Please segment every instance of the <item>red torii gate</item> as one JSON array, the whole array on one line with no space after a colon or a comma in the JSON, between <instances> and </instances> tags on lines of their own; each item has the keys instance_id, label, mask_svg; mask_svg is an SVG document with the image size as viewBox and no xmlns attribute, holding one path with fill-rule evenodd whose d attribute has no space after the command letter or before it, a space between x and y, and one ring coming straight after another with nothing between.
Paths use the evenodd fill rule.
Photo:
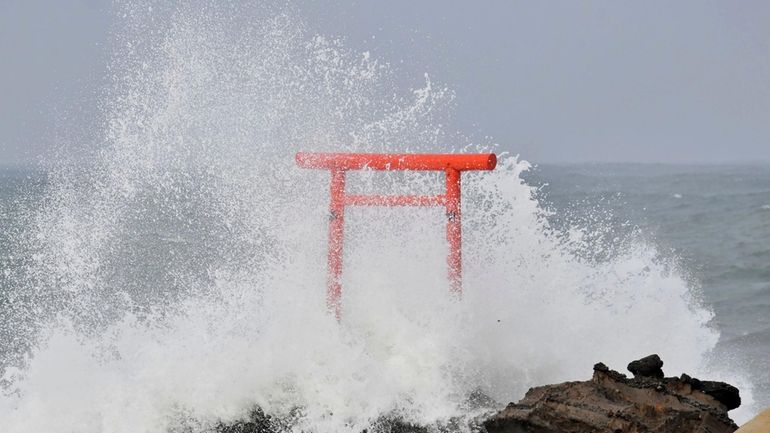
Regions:
<instances>
[{"instance_id":1,"label":"red torii gate","mask_svg":"<svg viewBox=\"0 0 770 433\"><path fill-rule=\"evenodd\" d=\"M461 248L462 244L461 213L461 172L471 170L493 170L496 165L496 155L492 153L476 154L378 154L356 153L324 153L298 152L295 158L299 167L330 170L331 176L331 184L328 262L328 281L327 306L340 319L340 307L343 241L344 233L344 209L346 205L363 206L445 206L447 219L446 234L449 245L448 263L449 271L449 278L453 292L462 294L462 265ZM445 171L446 191L444 195L349 195L345 193L345 175L347 171L361 169L384 170Z\"/></svg>"}]
</instances>

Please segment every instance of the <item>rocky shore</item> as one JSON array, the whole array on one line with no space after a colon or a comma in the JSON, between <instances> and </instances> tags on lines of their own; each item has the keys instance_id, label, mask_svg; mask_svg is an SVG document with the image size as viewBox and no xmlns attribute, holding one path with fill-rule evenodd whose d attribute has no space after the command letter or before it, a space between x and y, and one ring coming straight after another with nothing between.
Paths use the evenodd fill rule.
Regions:
<instances>
[{"instance_id":1,"label":"rocky shore","mask_svg":"<svg viewBox=\"0 0 770 433\"><path fill-rule=\"evenodd\" d=\"M530 389L521 401L511 404L484 423L487 433L586 433L590 432L627 433L647 432L664 433L731 433L739 427L728 417L728 411L740 405L739 390L723 382L702 381L686 375L666 378L661 368L663 363L656 354L630 363L628 369L635 375L632 379L600 363L595 365L592 380L544 386Z\"/></svg>"},{"instance_id":2,"label":"rocky shore","mask_svg":"<svg viewBox=\"0 0 770 433\"><path fill-rule=\"evenodd\" d=\"M683 374L679 377L665 377L662 369L663 361L655 354L629 363L628 370L634 375L630 378L600 363L596 364L590 380L548 385L530 389L522 400L510 404L499 412L479 422L475 429L481 433L721 433L732 433L739 428L728 416L728 411L740 406L739 390L727 383L701 380ZM256 409L248 420L217 427L217 433L278 433L287 427ZM426 433L437 429L401 423L397 420L383 420L371 429L383 433Z\"/></svg>"}]
</instances>

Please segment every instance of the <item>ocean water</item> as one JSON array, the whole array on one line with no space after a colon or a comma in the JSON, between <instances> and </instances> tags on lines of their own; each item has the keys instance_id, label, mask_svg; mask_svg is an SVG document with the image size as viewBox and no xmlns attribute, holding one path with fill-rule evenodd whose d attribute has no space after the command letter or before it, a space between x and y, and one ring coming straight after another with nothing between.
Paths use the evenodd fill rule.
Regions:
<instances>
[{"instance_id":1,"label":"ocean water","mask_svg":"<svg viewBox=\"0 0 770 433\"><path fill-rule=\"evenodd\" d=\"M761 363L763 322L763 268L737 272L761 262L761 246L728 250L734 233L761 244L767 228L766 174L759 169L737 189L723 172L647 174L645 167L534 168L522 159L502 154L496 171L463 175L464 280L462 300L449 295L443 213L438 209L350 208L346 213L342 319L339 323L325 309L328 174L295 167L296 151L431 152L499 151L500 145L457 132L452 126L453 92L433 77L420 77L415 88L402 88L393 68L368 54L348 50L343 42L307 32L300 17L283 7L181 6L160 10L128 3L116 31L109 85L99 103L105 117L78 128L85 135L51 151L49 166L33 171L4 171L0 184L0 342L0 432L203 432L246 415L256 405L283 420L289 431L361 432L386 417L461 431L472 430L475 417L489 409L472 405L469 396L480 391L502 404L519 399L530 386L586 378L597 360L621 370L631 359L656 352L666 361L665 371L730 382L742 388L745 405L733 414L740 421L763 404ZM349 190L406 193L440 191L440 179L428 173L383 174L364 171L350 178ZM639 178L623 177L639 169Z\"/></svg>"},{"instance_id":2,"label":"ocean water","mask_svg":"<svg viewBox=\"0 0 770 433\"><path fill-rule=\"evenodd\" d=\"M704 377L712 378L716 369L719 379L738 379L750 396L742 413L738 411L738 420L770 404L770 374L767 369L770 347L770 166L698 166L607 164L554 165L538 165L520 175L526 184L535 187L532 193L550 225L560 236L580 237L580 248L571 252L589 262L611 263L635 244L653 245L656 257L648 265L664 262L676 272L696 301L688 301L713 313L699 324L718 333L718 340L696 352L709 366ZM0 256L1 281L0 302L3 306L3 349L6 369L17 364L10 355L19 344L38 340L8 323L20 315L14 314L14 271L30 264L7 246L18 244L13 237L23 236L26 212L40 212L49 189L47 174L41 170L5 169L0 172L0 215L3 229ZM668 309L668 305L642 306L650 316L639 315L634 323L602 322L587 328L598 334L585 344L601 349L583 356L582 369L568 374L521 380L529 386L549 381L586 378L590 362L611 358L621 362L650 351L671 352L671 333L684 332L675 321L661 326L657 309ZM72 350L91 356L102 351L80 341L65 341L62 353L49 354L52 371L43 373L41 389L71 385L69 392L86 392L78 381L69 383L58 375L84 374L83 365L71 365ZM615 334L610 327L618 325L634 336L626 327L651 328L653 343L623 348L622 356L615 356L613 344L602 342L603 333ZM23 394L13 387L24 375L11 367L12 374L6 374L7 398L18 404ZM115 387L105 394L132 401L133 397L123 395L125 383L106 382L92 385ZM132 350L146 350L157 343L157 336L139 335ZM38 410L45 410L56 422L60 401L51 401L52 406L38 406L23 415L31 417ZM692 371L690 365L667 362L664 369L669 376ZM528 316L516 326L540 327L553 317ZM152 425L145 431L161 431L190 422L177 419ZM78 423L56 431L111 431L98 424L85 428ZM592 287L585 299L603 296L611 287ZM546 343L523 349L529 352L542 350L550 354L552 349ZM194 371L186 379L201 380L213 372ZM139 273L164 274L143 262ZM523 387L513 387L517 391L504 394L509 401L517 399ZM554 360L531 354L539 362L567 362L557 356ZM13 404L4 415L11 416L20 408ZM635 309L634 293L626 294L632 298L626 308ZM245 413L248 400L232 416ZM563 284L585 284L584 277ZM105 415L95 410L93 416L102 421ZM494 316L509 321L506 311ZM316 285L319 300L323 287L320 283ZM167 409L172 419L178 409ZM195 248L188 243L181 243L182 248ZM601 264L596 272L608 272ZM131 326L137 326L137 318L131 318ZM639 293L642 303L647 294ZM372 413L368 421L378 418ZM613 366L622 370L623 363ZM385 324L391 317L381 318Z\"/></svg>"},{"instance_id":3,"label":"ocean water","mask_svg":"<svg viewBox=\"0 0 770 433\"><path fill-rule=\"evenodd\" d=\"M549 218L556 227L584 226L599 244L618 244L614 239L628 236L654 244L661 255L673 258L690 285L715 314L709 325L719 330L720 338L711 356L725 360L737 370L750 372L758 407L770 407L770 264L770 165L705 165L699 166L640 164L583 164L579 165L543 165L525 175L528 184L539 186L538 196L543 204L554 212Z\"/></svg>"}]
</instances>

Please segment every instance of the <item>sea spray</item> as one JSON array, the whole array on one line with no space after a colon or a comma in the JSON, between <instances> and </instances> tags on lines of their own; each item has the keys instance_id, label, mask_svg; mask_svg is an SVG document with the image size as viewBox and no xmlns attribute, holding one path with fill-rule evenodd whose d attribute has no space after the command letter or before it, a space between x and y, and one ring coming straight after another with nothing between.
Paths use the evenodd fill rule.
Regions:
<instances>
[{"instance_id":1,"label":"sea spray","mask_svg":"<svg viewBox=\"0 0 770 433\"><path fill-rule=\"evenodd\" d=\"M452 91L426 77L419 89L398 89L392 68L370 56L346 50L339 41L307 33L293 12L272 8L180 6L159 13L143 5L128 5L117 41L111 88L106 94L103 139L72 152L89 164L63 163L54 167L42 205L29 217L28 234L17 238L18 247L30 254L13 288L18 306L3 316L4 333L26 336L4 359L4 396L0 401L0 432L163 432L186 427L201 430L245 416L255 406L284 419L297 431L360 432L387 415L427 426L473 417L467 397L478 390L502 403L519 398L530 385L580 378L598 359L616 367L641 354L659 352L669 372L702 373L718 335L706 325L712 314L698 305L686 283L643 242L633 242L601 261L585 259L583 239L550 228L544 211L520 176L529 164L504 154L496 172L464 174L464 297L459 301L450 296L445 267L444 217L438 209L350 208L347 218L342 322L338 323L324 309L328 173L297 169L292 158L296 151L447 152L465 150L472 140L451 131ZM363 173L354 178L350 188L394 192L436 189L437 177L423 173Z\"/></svg>"}]
</instances>

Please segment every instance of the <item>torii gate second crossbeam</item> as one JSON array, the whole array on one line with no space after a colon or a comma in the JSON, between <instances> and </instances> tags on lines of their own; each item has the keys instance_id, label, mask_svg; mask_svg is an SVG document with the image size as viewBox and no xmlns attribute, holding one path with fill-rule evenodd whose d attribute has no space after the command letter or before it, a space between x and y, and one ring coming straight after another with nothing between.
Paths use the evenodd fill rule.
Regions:
<instances>
[{"instance_id":1,"label":"torii gate second crossbeam","mask_svg":"<svg viewBox=\"0 0 770 433\"><path fill-rule=\"evenodd\" d=\"M453 292L462 294L462 265L461 186L461 172L471 170L493 170L496 165L496 155L492 153L476 154L379 154L357 153L324 153L298 152L295 159L299 167L329 170L331 175L330 190L330 214L328 260L328 287L327 298L328 308L340 319L340 308L343 242L344 234L344 206L445 206L447 219L446 234L449 246L448 262L449 278ZM349 195L345 193L345 176L347 171L360 169L383 170L445 171L446 191L444 195Z\"/></svg>"}]
</instances>

